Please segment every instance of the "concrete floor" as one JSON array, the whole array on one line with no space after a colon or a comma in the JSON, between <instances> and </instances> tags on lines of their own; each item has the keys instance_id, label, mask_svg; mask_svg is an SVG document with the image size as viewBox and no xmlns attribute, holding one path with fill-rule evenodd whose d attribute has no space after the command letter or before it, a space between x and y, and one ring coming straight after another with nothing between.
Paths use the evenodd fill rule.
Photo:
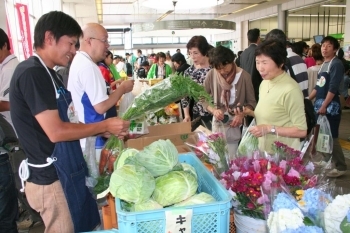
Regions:
<instances>
[{"instance_id":1,"label":"concrete floor","mask_svg":"<svg viewBox=\"0 0 350 233\"><path fill-rule=\"evenodd\" d=\"M343 149L344 154L346 158L346 162L348 166L348 170L346 174L338 178L329 178L330 181L335 181L336 185L339 190L343 190L343 192L348 193L350 192L350 171L349 173L350 167L350 141L347 140L350 136L350 110L344 110L343 112L339 133L339 138L341 142ZM20 232L39 233L43 233L44 231L44 225L42 224L36 226L29 230L23 231Z\"/></svg>"}]
</instances>

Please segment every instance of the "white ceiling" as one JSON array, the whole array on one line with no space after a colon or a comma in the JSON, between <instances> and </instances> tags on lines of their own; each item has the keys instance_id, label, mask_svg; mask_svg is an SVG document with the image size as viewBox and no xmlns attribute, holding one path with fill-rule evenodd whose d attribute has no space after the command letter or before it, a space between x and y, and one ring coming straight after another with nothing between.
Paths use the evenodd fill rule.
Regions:
<instances>
[{"instance_id":1,"label":"white ceiling","mask_svg":"<svg viewBox=\"0 0 350 233\"><path fill-rule=\"evenodd\" d=\"M139 23L155 22L160 17L168 11L173 11L174 8L166 10L158 10L145 7L142 4L144 0L102 0L102 22L104 26L125 25ZM186 19L214 19L220 16L229 15L236 11L241 10L255 4L259 4L256 6L233 14L238 17L241 14L248 13L248 11L256 11L275 5L284 3L291 0L225 0L223 4L208 8L199 8L199 7L183 10L175 8L175 15L173 12L161 20ZM158 0L161 1L173 1L171 0ZM211 0L215 4L217 0ZM219 18L225 20L225 17Z\"/></svg>"},{"instance_id":2,"label":"white ceiling","mask_svg":"<svg viewBox=\"0 0 350 233\"><path fill-rule=\"evenodd\" d=\"M183 10L174 8L166 10L160 10L144 7L143 4L144 0L61 0L65 3L73 3L80 6L87 5L84 7L76 7L76 14L82 17L96 15L100 19L100 23L107 28L121 28L129 27L131 22L132 24L145 23L151 23L155 21L166 14L161 20L185 19L216 19L233 21L235 18L254 12L292 1L293 0L224 0L222 4L207 8L203 8L197 7ZM289 13L298 14L329 14L329 9L331 14L342 14L345 12L345 8L328 8L320 7L320 3L308 6L307 8L293 10ZM346 0L326 0L323 2L330 2L330 4L346 4ZM209 1L213 1L216 5L217 0L206 0ZM161 1L168 1L172 2L174 0L158 0ZM175 0L178 1L194 1L192 0Z\"/></svg>"}]
</instances>

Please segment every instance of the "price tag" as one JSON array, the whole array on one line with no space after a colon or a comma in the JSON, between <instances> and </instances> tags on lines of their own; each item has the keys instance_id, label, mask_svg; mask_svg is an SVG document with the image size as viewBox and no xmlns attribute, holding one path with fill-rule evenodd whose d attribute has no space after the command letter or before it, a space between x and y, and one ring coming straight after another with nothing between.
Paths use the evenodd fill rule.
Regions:
<instances>
[{"instance_id":1,"label":"price tag","mask_svg":"<svg viewBox=\"0 0 350 233\"><path fill-rule=\"evenodd\" d=\"M176 210L165 211L166 220L166 224L165 233L190 233L192 232L191 227L193 211L192 209L174 209Z\"/></svg>"},{"instance_id":2,"label":"price tag","mask_svg":"<svg viewBox=\"0 0 350 233\"><path fill-rule=\"evenodd\" d=\"M330 135L320 133L318 137L318 139L316 147L317 151L325 153L331 153L332 148L330 148Z\"/></svg>"},{"instance_id":3,"label":"price tag","mask_svg":"<svg viewBox=\"0 0 350 233\"><path fill-rule=\"evenodd\" d=\"M132 120L130 124L129 131L130 134L146 134L147 132L147 125L145 121L136 121Z\"/></svg>"}]
</instances>

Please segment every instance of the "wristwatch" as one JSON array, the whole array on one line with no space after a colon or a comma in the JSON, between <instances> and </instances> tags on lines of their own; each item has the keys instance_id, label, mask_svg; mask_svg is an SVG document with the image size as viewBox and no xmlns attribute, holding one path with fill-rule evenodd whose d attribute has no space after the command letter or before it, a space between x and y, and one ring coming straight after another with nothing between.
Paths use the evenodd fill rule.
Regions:
<instances>
[{"instance_id":1,"label":"wristwatch","mask_svg":"<svg viewBox=\"0 0 350 233\"><path fill-rule=\"evenodd\" d=\"M270 132L272 133L270 134L275 134L276 132L276 130L275 125L272 125L271 128Z\"/></svg>"}]
</instances>

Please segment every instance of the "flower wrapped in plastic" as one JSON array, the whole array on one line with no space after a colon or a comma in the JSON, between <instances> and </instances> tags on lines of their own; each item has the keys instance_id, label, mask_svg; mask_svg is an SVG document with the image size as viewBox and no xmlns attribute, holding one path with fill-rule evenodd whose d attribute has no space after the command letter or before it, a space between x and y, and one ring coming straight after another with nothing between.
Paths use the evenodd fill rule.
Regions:
<instances>
[{"instance_id":1,"label":"flower wrapped in plastic","mask_svg":"<svg viewBox=\"0 0 350 233\"><path fill-rule=\"evenodd\" d=\"M271 209L268 203L271 195L278 193L274 190L281 190L284 186L294 194L296 190L302 189L306 189L310 187L314 187L317 183L317 179L312 174L313 168L313 164L311 163L304 165L300 157L294 157L291 155L286 155L285 158L292 158L289 160L285 160L277 161L270 157L262 157L259 152L255 152L251 158L245 157L239 157L230 162L230 166L228 171L221 175L221 182L234 197L235 205L243 214L254 218L265 219Z\"/></svg>"},{"instance_id":2,"label":"flower wrapped in plastic","mask_svg":"<svg viewBox=\"0 0 350 233\"><path fill-rule=\"evenodd\" d=\"M273 202L273 211L269 215L267 221L268 227L270 233L290 233L294 232L311 233L323 233L323 229L317 226L310 225L310 221L306 218L301 210L298 205L297 201L291 195L284 192L282 192L277 195L275 200Z\"/></svg>"},{"instance_id":3,"label":"flower wrapped in plastic","mask_svg":"<svg viewBox=\"0 0 350 233\"><path fill-rule=\"evenodd\" d=\"M302 190L297 190L298 194L300 194L299 198L300 200L298 202L300 207L303 211L305 216L306 216L315 224L320 227L324 228L324 212L327 206L331 203L333 199L331 195L325 192L320 189L315 188L311 188L304 191Z\"/></svg>"},{"instance_id":4,"label":"flower wrapped in plastic","mask_svg":"<svg viewBox=\"0 0 350 233\"><path fill-rule=\"evenodd\" d=\"M213 165L215 172L219 175L228 170L228 155L227 144L224 135L221 133L212 133L208 135L203 132L199 131L197 134L197 140L195 145L187 143L187 145L194 149L195 153L201 160Z\"/></svg>"},{"instance_id":5,"label":"flower wrapped in plastic","mask_svg":"<svg viewBox=\"0 0 350 233\"><path fill-rule=\"evenodd\" d=\"M138 119L146 115L150 112L155 112L186 96L192 97L195 101L204 100L209 103L212 103L212 97L205 91L203 86L193 81L191 78L177 74L163 80L150 88L145 90L140 94L136 96L130 106L126 110L121 119L127 120Z\"/></svg>"},{"instance_id":6,"label":"flower wrapped in plastic","mask_svg":"<svg viewBox=\"0 0 350 233\"><path fill-rule=\"evenodd\" d=\"M325 231L328 233L341 233L350 232L350 194L346 194L344 195L340 195L336 196L334 200L325 208L324 216L325 226Z\"/></svg>"}]
</instances>

